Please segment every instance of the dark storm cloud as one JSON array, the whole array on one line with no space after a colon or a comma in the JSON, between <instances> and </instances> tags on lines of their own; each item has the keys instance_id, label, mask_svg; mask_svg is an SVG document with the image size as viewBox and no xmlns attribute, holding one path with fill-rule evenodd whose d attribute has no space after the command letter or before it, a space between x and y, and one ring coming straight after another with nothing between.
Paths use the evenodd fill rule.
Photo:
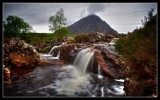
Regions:
<instances>
[{"instance_id":1,"label":"dark storm cloud","mask_svg":"<svg viewBox=\"0 0 160 100\"><path fill-rule=\"evenodd\" d=\"M3 20L4 20L10 15L12 15L20 17L24 19L29 23L33 25L33 24L36 25L47 23L48 23L49 16L53 13L55 13L57 9L50 9L52 6L51 4L33 4L35 3L29 4L30 3L26 4L28 3L24 4L19 3L17 4L4 4L4 10L3 14L4 12ZM57 6L55 5L54 5L55 8Z\"/></svg>"},{"instance_id":2,"label":"dark storm cloud","mask_svg":"<svg viewBox=\"0 0 160 100\"><path fill-rule=\"evenodd\" d=\"M79 20L84 17L90 14L95 14L97 15L105 21L113 28L119 32L125 32L132 31L137 26L141 25L141 20L145 17L143 16L147 16L147 11L153 8L155 9L154 15L155 14L157 13L157 3L3 3L3 20L4 20L10 15L17 16L23 19L30 24L30 25L34 27L32 28L38 32L48 32L49 30L48 28L49 24L48 20L50 16L53 16L61 7L65 10L64 14L67 19L67 26L68 26Z\"/></svg>"},{"instance_id":3,"label":"dark storm cloud","mask_svg":"<svg viewBox=\"0 0 160 100\"><path fill-rule=\"evenodd\" d=\"M88 14L95 14L95 13L104 11L106 7L107 7L111 4L96 3L98 4L89 4L89 6L87 10L88 10Z\"/></svg>"},{"instance_id":4,"label":"dark storm cloud","mask_svg":"<svg viewBox=\"0 0 160 100\"><path fill-rule=\"evenodd\" d=\"M82 18L86 16L86 11L87 10L83 9L80 14L81 19Z\"/></svg>"}]
</instances>

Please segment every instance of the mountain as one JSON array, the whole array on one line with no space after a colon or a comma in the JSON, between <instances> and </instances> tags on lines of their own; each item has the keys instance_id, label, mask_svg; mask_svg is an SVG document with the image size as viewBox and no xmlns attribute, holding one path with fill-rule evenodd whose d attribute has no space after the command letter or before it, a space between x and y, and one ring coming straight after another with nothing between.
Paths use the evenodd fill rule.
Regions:
<instances>
[{"instance_id":1,"label":"mountain","mask_svg":"<svg viewBox=\"0 0 160 100\"><path fill-rule=\"evenodd\" d=\"M72 33L74 34L83 33L100 32L113 34L117 34L118 32L112 28L104 21L98 16L96 15L92 14L90 15L89 15L83 18L71 25L67 27L71 32Z\"/></svg>"}]
</instances>

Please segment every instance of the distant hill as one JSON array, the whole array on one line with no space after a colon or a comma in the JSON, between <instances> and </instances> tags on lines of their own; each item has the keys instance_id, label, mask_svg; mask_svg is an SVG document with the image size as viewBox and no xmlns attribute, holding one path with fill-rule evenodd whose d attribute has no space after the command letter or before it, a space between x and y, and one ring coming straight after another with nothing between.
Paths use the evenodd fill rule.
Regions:
<instances>
[{"instance_id":1,"label":"distant hill","mask_svg":"<svg viewBox=\"0 0 160 100\"><path fill-rule=\"evenodd\" d=\"M71 33L75 34L82 33L99 32L108 33L115 34L119 33L117 31L112 28L104 21L98 16L93 14L89 15L88 16L83 18L71 25L67 27L71 32Z\"/></svg>"}]
</instances>

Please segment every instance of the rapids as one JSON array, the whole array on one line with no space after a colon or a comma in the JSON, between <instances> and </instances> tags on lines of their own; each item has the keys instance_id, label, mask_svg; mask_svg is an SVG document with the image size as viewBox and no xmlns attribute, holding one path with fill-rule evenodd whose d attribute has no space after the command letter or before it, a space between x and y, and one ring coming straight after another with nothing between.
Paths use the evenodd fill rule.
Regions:
<instances>
[{"instance_id":1,"label":"rapids","mask_svg":"<svg viewBox=\"0 0 160 100\"><path fill-rule=\"evenodd\" d=\"M12 86L5 86L5 93L4 91L5 96L20 96L35 97L33 96L40 97L45 97L43 96L50 97L79 97L110 97L121 96L125 96L125 93L123 89L123 85L124 79L113 79L103 75L100 65L98 65L97 74L92 72L87 71L87 70L92 68L93 64L94 53L92 48L85 48L87 49L82 49L77 55L74 61L73 65L57 66L46 66L44 67L38 66L31 72L23 76L18 80L13 82ZM43 55L46 59L48 58L52 58L52 56L48 55ZM57 60L60 54L61 53L58 53L57 58Z\"/></svg>"}]
</instances>

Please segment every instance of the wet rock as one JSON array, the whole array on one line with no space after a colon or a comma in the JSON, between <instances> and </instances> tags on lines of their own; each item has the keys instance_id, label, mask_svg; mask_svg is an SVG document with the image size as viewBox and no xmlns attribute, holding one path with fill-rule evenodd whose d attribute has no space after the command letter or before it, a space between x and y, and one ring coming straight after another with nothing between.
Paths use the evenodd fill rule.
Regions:
<instances>
[{"instance_id":1,"label":"wet rock","mask_svg":"<svg viewBox=\"0 0 160 100\"><path fill-rule=\"evenodd\" d=\"M22 53L18 53L12 52L14 53L10 53L9 56L11 60L12 63L17 67L21 67L25 66L32 67L37 66L39 62L39 59L34 55L27 55Z\"/></svg>"},{"instance_id":2,"label":"wet rock","mask_svg":"<svg viewBox=\"0 0 160 100\"><path fill-rule=\"evenodd\" d=\"M4 78L5 84L6 82L9 86L11 83L11 79L10 74L11 76L10 71L9 69L4 66L6 65L3 65L4 74Z\"/></svg>"},{"instance_id":3,"label":"wet rock","mask_svg":"<svg viewBox=\"0 0 160 100\"><path fill-rule=\"evenodd\" d=\"M18 39L20 38L12 38L12 39L5 41L4 42L4 53L3 58L4 56L3 60L4 64L6 67L10 67L10 69L16 69L17 71L17 68L26 69L26 67L33 67L37 66L40 61L40 57L38 53L34 48L32 45L25 43L25 41L23 40Z\"/></svg>"},{"instance_id":4,"label":"wet rock","mask_svg":"<svg viewBox=\"0 0 160 100\"><path fill-rule=\"evenodd\" d=\"M95 51L95 55L97 63L102 67L105 72L105 73L111 77L116 78L115 75L112 74L109 69L106 63L105 64L105 60L104 60L102 55L101 55L100 51L96 50Z\"/></svg>"},{"instance_id":5,"label":"wet rock","mask_svg":"<svg viewBox=\"0 0 160 100\"><path fill-rule=\"evenodd\" d=\"M71 56L70 55L71 53L69 52L73 52L74 48L75 50L75 45L69 44L63 44L60 49L60 60L62 60L66 63L69 63L69 60Z\"/></svg>"},{"instance_id":6,"label":"wet rock","mask_svg":"<svg viewBox=\"0 0 160 100\"><path fill-rule=\"evenodd\" d=\"M88 34L90 42L92 43L96 43L101 41L106 42L110 42L112 38L116 37L115 36L111 34L109 34L102 32L93 32L89 34Z\"/></svg>"},{"instance_id":7,"label":"wet rock","mask_svg":"<svg viewBox=\"0 0 160 100\"><path fill-rule=\"evenodd\" d=\"M111 49L107 46L105 45L107 44L102 44L104 45L96 45L95 48L96 50L95 55L97 63L101 66L106 74L110 74L115 78L124 78L125 73L125 69L122 67L120 66L124 66L123 65L120 59L119 60L119 56L114 52L114 48L113 50L109 50Z\"/></svg>"}]
</instances>

